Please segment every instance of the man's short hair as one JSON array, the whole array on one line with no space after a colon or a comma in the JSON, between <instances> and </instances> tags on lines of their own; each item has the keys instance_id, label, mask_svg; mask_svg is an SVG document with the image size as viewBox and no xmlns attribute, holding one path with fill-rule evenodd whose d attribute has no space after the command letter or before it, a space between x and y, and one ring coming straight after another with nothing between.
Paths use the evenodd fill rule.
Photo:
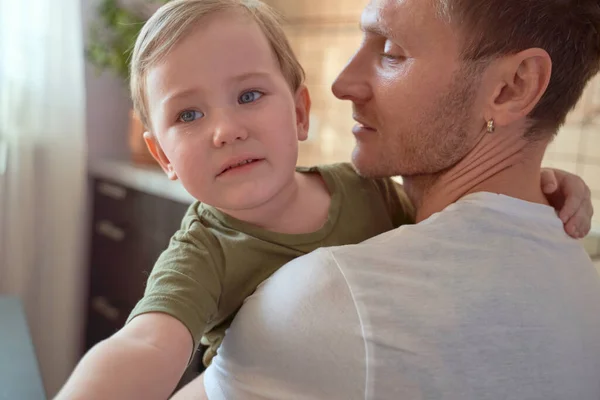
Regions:
<instances>
[{"instance_id":1,"label":"man's short hair","mask_svg":"<svg viewBox=\"0 0 600 400\"><path fill-rule=\"evenodd\" d=\"M565 121L567 114L574 108L581 96L587 83L600 70L600 0L435 0L437 4L440 15L451 24L460 28L463 41L462 56L465 61L485 61L504 55L515 54L529 48L541 48L548 52L553 64L552 74L547 90L529 116L530 126L525 136L533 139L547 137L548 132L556 132Z\"/></svg>"}]
</instances>

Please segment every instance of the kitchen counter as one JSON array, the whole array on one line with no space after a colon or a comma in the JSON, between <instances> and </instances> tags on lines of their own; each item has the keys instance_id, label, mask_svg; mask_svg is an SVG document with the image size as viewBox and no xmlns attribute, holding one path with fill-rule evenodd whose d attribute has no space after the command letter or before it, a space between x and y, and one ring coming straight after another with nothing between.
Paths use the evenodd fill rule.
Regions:
<instances>
[{"instance_id":1,"label":"kitchen counter","mask_svg":"<svg viewBox=\"0 0 600 400\"><path fill-rule=\"evenodd\" d=\"M19 299L0 296L0 400L36 400L45 399L45 395L37 361L23 309Z\"/></svg>"},{"instance_id":2,"label":"kitchen counter","mask_svg":"<svg viewBox=\"0 0 600 400\"><path fill-rule=\"evenodd\" d=\"M185 190L179 181L173 181L169 180L164 172L157 166L147 165L149 166L133 164L131 161L119 160L92 160L89 165L89 171L92 176L104 179L118 183L136 190L186 204L190 204L196 200Z\"/></svg>"}]
</instances>

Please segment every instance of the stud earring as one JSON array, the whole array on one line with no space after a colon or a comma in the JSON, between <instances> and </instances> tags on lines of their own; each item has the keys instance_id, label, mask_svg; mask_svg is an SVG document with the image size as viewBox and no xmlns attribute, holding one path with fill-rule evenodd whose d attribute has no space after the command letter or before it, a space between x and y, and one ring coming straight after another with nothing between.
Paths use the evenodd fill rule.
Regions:
<instances>
[{"instance_id":1,"label":"stud earring","mask_svg":"<svg viewBox=\"0 0 600 400\"><path fill-rule=\"evenodd\" d=\"M487 123L487 132L491 134L495 132L495 123L493 119L490 119Z\"/></svg>"}]
</instances>

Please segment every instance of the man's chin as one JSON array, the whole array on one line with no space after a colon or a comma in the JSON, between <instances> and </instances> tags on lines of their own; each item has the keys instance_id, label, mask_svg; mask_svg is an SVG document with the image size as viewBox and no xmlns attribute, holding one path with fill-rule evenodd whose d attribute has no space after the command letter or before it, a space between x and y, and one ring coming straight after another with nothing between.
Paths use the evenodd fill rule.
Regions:
<instances>
[{"instance_id":1,"label":"man's chin","mask_svg":"<svg viewBox=\"0 0 600 400\"><path fill-rule=\"evenodd\" d=\"M434 175L435 173L422 166L417 163L411 163L401 162L407 158L399 155L395 160L386 159L380 156L367 156L355 149L352 156L352 164L354 169L360 176L373 179L397 177L409 178L417 176L430 175Z\"/></svg>"},{"instance_id":2,"label":"man's chin","mask_svg":"<svg viewBox=\"0 0 600 400\"><path fill-rule=\"evenodd\" d=\"M352 165L356 172L362 177L375 179L392 177L398 175L395 168L383 159L381 157L369 156L365 154L356 148L355 148L352 155Z\"/></svg>"}]
</instances>

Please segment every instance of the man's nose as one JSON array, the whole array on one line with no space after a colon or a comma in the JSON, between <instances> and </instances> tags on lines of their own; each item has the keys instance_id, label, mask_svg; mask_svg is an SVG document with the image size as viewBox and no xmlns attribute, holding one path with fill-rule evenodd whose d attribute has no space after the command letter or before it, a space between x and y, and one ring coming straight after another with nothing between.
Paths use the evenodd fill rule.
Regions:
<instances>
[{"instance_id":1,"label":"man's nose","mask_svg":"<svg viewBox=\"0 0 600 400\"><path fill-rule=\"evenodd\" d=\"M236 119L232 114L223 110L213 113L213 135L212 140L215 147L220 148L226 145L230 145L239 140L246 140L248 137L248 131L244 125L238 121Z\"/></svg>"},{"instance_id":2,"label":"man's nose","mask_svg":"<svg viewBox=\"0 0 600 400\"><path fill-rule=\"evenodd\" d=\"M370 99L372 94L371 88L368 81L369 77L369 73L367 61L360 50L348 63L333 83L332 88L332 92L338 99L351 101L358 104L364 103Z\"/></svg>"}]
</instances>

